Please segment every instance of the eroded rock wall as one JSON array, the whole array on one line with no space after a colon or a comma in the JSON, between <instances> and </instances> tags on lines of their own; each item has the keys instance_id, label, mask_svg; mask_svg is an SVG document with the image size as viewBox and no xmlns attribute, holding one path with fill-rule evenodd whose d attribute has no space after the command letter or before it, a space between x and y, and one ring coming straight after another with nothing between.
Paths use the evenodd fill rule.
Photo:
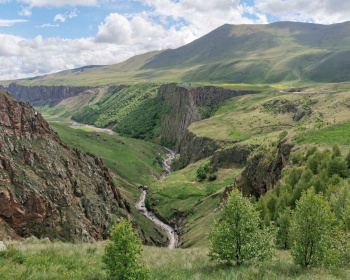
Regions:
<instances>
[{"instance_id":1,"label":"eroded rock wall","mask_svg":"<svg viewBox=\"0 0 350 280\"><path fill-rule=\"evenodd\" d=\"M282 175L282 171L284 167L288 164L290 153L294 145L286 140L284 140L278 144L275 154L271 160L270 156L271 151L260 151L255 154L249 159L245 168L239 177L236 179L235 186L242 190L245 195L253 195L257 196L264 195L268 190L273 188Z\"/></svg>"},{"instance_id":2,"label":"eroded rock wall","mask_svg":"<svg viewBox=\"0 0 350 280\"><path fill-rule=\"evenodd\" d=\"M128 215L129 206L122 198L119 191L102 160L93 155L84 153L77 149L73 149L64 144L41 116L29 103L17 102L7 93L0 90L0 228L0 233L9 233L24 237L32 235L39 237L57 238L66 241L86 241L99 240L107 237L111 226L119 217Z\"/></svg>"},{"instance_id":3,"label":"eroded rock wall","mask_svg":"<svg viewBox=\"0 0 350 280\"><path fill-rule=\"evenodd\" d=\"M71 86L27 86L19 85L15 83L11 83L8 87L2 87L2 89L7 91L18 101L26 101L36 105L44 104L49 102L52 103L58 103L62 100L89 91L96 91L96 89L92 87L85 87L81 86L77 87Z\"/></svg>"},{"instance_id":4,"label":"eroded rock wall","mask_svg":"<svg viewBox=\"0 0 350 280\"><path fill-rule=\"evenodd\" d=\"M258 93L254 91L236 91L212 86L196 87L188 85L165 84L161 86L159 100L168 106L168 113L163 118L161 122L161 135L169 141L175 141L176 145L175 147L177 151L182 153L181 147L184 136L190 124L204 119L209 117L214 108L223 102L233 97L248 94Z\"/></svg>"}]
</instances>

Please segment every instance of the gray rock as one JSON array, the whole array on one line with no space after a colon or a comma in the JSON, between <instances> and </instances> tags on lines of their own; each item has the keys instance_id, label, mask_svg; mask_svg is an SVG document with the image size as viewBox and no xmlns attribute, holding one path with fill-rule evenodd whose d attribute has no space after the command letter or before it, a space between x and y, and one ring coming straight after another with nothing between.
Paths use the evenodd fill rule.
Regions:
<instances>
[{"instance_id":1,"label":"gray rock","mask_svg":"<svg viewBox=\"0 0 350 280\"><path fill-rule=\"evenodd\" d=\"M303 110L298 110L294 116L293 115L293 120L296 121L300 121L305 115L307 113Z\"/></svg>"},{"instance_id":2,"label":"gray rock","mask_svg":"<svg viewBox=\"0 0 350 280\"><path fill-rule=\"evenodd\" d=\"M7 249L4 243L2 242L4 241L0 241L0 251L5 251Z\"/></svg>"}]
</instances>

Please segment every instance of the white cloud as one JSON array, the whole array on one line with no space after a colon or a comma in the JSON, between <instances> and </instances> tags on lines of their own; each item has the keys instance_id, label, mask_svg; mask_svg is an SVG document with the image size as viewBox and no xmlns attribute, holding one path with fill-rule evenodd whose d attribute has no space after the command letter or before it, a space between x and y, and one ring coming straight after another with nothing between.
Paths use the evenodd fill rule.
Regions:
<instances>
[{"instance_id":1,"label":"white cloud","mask_svg":"<svg viewBox=\"0 0 350 280\"><path fill-rule=\"evenodd\" d=\"M21 6L22 10L19 13L19 15L24 16L31 16L32 14L32 8L37 7L59 7L70 6L74 7L79 6L85 6L89 7L98 6L99 2L99 0L17 0L17 2L23 3L27 5L28 6Z\"/></svg>"},{"instance_id":2,"label":"white cloud","mask_svg":"<svg viewBox=\"0 0 350 280\"><path fill-rule=\"evenodd\" d=\"M99 42L103 42L121 44L125 45L130 43L132 34L133 33L131 24L128 19L124 16L117 13L113 13L106 17L105 22L100 24L98 33L95 39Z\"/></svg>"},{"instance_id":3,"label":"white cloud","mask_svg":"<svg viewBox=\"0 0 350 280\"><path fill-rule=\"evenodd\" d=\"M0 0L0 4L9 3L12 1L10 0Z\"/></svg>"},{"instance_id":4,"label":"white cloud","mask_svg":"<svg viewBox=\"0 0 350 280\"><path fill-rule=\"evenodd\" d=\"M65 22L66 18L63 14L57 14L54 18L54 22L60 21L61 22Z\"/></svg>"},{"instance_id":5,"label":"white cloud","mask_svg":"<svg viewBox=\"0 0 350 280\"><path fill-rule=\"evenodd\" d=\"M40 7L49 6L54 7L73 6L97 6L98 4L98 0L16 0L19 2L26 4L31 7Z\"/></svg>"},{"instance_id":6,"label":"white cloud","mask_svg":"<svg viewBox=\"0 0 350 280\"><path fill-rule=\"evenodd\" d=\"M48 24L44 24L39 26L34 26L38 28L55 27L59 27L59 25L58 24L54 24L46 23Z\"/></svg>"},{"instance_id":7,"label":"white cloud","mask_svg":"<svg viewBox=\"0 0 350 280\"><path fill-rule=\"evenodd\" d=\"M17 19L11 20L0 19L0 26L2 27L6 27L14 25L14 24L27 22L28 20L21 19Z\"/></svg>"},{"instance_id":8,"label":"white cloud","mask_svg":"<svg viewBox=\"0 0 350 280\"><path fill-rule=\"evenodd\" d=\"M340 0L311 0L307 1L301 0L255 0L255 6L263 13L268 13L282 20L299 21L327 24L343 22L349 20L350 16L350 1Z\"/></svg>"},{"instance_id":9,"label":"white cloud","mask_svg":"<svg viewBox=\"0 0 350 280\"><path fill-rule=\"evenodd\" d=\"M61 21L59 22L64 22L67 20L65 19L70 19L74 18L78 16L78 12L80 12L76 9L75 9L71 11L67 11L66 13L62 14L57 14L54 18L54 22Z\"/></svg>"},{"instance_id":10,"label":"white cloud","mask_svg":"<svg viewBox=\"0 0 350 280\"><path fill-rule=\"evenodd\" d=\"M96 43L94 38L84 38L71 40L57 37L53 38L43 39L41 35L31 39L27 39L5 34L0 34L0 71L0 80L15 79L39 75L95 64L111 64L121 62L134 55L143 53L144 49L139 46L119 45L104 43Z\"/></svg>"}]
</instances>

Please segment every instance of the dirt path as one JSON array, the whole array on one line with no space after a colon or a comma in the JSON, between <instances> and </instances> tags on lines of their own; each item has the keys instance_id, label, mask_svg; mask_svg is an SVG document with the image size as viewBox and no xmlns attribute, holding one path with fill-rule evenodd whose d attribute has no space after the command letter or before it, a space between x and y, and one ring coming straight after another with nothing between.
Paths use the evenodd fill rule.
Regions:
<instances>
[{"instance_id":1,"label":"dirt path","mask_svg":"<svg viewBox=\"0 0 350 280\"><path fill-rule=\"evenodd\" d=\"M148 210L145 205L145 201L147 194L147 187L143 187L142 193L139 200L135 205L136 209L137 209L145 216L158 226L164 230L167 234L169 239L168 249L173 249L177 247L179 237L178 234L175 229L161 221L157 217L153 212L149 211ZM177 154L169 149L165 148L168 152L166 156L164 157L163 162L163 167L165 171L161 174L160 180L161 180L171 173L171 163Z\"/></svg>"}]
</instances>

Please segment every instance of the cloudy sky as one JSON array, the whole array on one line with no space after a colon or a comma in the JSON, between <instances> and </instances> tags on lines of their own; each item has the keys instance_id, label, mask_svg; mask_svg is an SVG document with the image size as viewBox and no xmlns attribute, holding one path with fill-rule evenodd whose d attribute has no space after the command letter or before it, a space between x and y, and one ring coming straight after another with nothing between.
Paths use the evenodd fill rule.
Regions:
<instances>
[{"instance_id":1,"label":"cloudy sky","mask_svg":"<svg viewBox=\"0 0 350 280\"><path fill-rule=\"evenodd\" d=\"M226 23L235 24L264 24L277 21L298 21L331 24L350 20L350 1L346 0L188 0L0 0L0 80L13 79L35 76L88 65L101 65L118 63L134 55L154 50L178 47L190 42L197 38Z\"/></svg>"}]
</instances>

